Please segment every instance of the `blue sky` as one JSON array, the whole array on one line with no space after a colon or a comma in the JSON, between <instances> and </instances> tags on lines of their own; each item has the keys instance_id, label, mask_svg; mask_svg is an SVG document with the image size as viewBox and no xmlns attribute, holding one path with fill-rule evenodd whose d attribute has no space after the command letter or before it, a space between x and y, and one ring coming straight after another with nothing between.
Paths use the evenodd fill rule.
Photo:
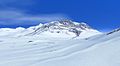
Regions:
<instances>
[{"instance_id":1,"label":"blue sky","mask_svg":"<svg viewBox=\"0 0 120 66\"><path fill-rule=\"evenodd\" d=\"M30 27L28 26L39 24L41 22L48 22L53 20L62 19L71 19L75 21L81 22L85 22L87 23L94 28L99 30L102 31L107 31L120 27L120 0L0 0L0 27L10 27L14 28L19 26L26 27Z\"/></svg>"}]
</instances>

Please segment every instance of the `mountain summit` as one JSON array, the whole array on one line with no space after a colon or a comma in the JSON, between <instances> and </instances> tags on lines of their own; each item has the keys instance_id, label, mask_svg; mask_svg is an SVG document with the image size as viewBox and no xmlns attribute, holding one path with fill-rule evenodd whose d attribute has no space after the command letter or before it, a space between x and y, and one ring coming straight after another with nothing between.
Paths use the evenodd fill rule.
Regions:
<instances>
[{"instance_id":1,"label":"mountain summit","mask_svg":"<svg viewBox=\"0 0 120 66\"><path fill-rule=\"evenodd\" d=\"M40 25L36 28L34 28L35 30L31 33L26 35L33 35L31 36L36 35L42 35L40 34L44 35L42 34L47 35L54 37L57 37L55 36L59 37L63 37L70 36L68 37L72 36L70 37L76 37L81 36L81 38L83 38L91 36L97 34L101 33L100 32L94 29L93 29L85 23L82 22L82 23L75 22L70 20L62 20L58 21L54 21Z\"/></svg>"}]
</instances>

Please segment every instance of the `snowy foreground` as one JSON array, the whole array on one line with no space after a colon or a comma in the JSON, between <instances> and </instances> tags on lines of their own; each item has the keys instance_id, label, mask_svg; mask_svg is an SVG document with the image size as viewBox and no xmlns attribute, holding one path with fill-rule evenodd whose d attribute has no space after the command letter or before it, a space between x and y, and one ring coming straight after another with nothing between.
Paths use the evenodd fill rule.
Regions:
<instances>
[{"instance_id":1,"label":"snowy foreground","mask_svg":"<svg viewBox=\"0 0 120 66\"><path fill-rule=\"evenodd\" d=\"M38 36L39 35L31 36L10 36L8 35L0 36L0 66L120 66L120 31L116 31L108 34L97 34L93 36L91 36L87 38L82 38L78 37L74 38L68 37L58 37L46 36L42 34Z\"/></svg>"}]
</instances>

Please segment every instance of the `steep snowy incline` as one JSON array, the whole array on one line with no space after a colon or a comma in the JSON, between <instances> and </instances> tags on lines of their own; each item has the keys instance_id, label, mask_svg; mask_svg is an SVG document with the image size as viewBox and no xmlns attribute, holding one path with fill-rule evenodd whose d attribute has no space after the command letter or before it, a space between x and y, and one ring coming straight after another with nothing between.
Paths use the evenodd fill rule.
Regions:
<instances>
[{"instance_id":1,"label":"steep snowy incline","mask_svg":"<svg viewBox=\"0 0 120 66\"><path fill-rule=\"evenodd\" d=\"M119 36L110 40L104 42L98 43L98 44L91 47L82 51L81 51L74 53L71 55L65 57L53 59L54 60L50 60L43 62L39 63L39 61L37 64L31 65L34 66L40 66L38 65L43 66L120 66L120 34Z\"/></svg>"},{"instance_id":2,"label":"steep snowy incline","mask_svg":"<svg viewBox=\"0 0 120 66\"><path fill-rule=\"evenodd\" d=\"M84 39L70 39L55 37L54 38L41 36L31 36L13 37L0 37L0 66L119 66L120 64L120 59L119 54L120 56L119 50L120 52L119 44L120 40L120 32L118 29L117 31L111 34L106 34L98 35Z\"/></svg>"}]
</instances>

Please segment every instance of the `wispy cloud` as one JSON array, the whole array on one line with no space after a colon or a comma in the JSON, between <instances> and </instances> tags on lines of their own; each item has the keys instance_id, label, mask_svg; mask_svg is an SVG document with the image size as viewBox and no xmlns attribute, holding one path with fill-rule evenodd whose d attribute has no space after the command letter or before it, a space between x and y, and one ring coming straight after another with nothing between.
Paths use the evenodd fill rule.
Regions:
<instances>
[{"instance_id":1,"label":"wispy cloud","mask_svg":"<svg viewBox=\"0 0 120 66\"><path fill-rule=\"evenodd\" d=\"M67 18L69 17L64 14L59 13L49 14L45 14L37 13L37 15L31 14L27 12L27 10L26 8L25 10L18 7L25 7L29 6L30 7L34 7L32 6L37 4L36 3L34 0L0 0L0 26L3 25L7 25L5 26L10 25L28 25L37 24L41 22L48 22L56 20L65 19L69 19Z\"/></svg>"},{"instance_id":2,"label":"wispy cloud","mask_svg":"<svg viewBox=\"0 0 120 66\"><path fill-rule=\"evenodd\" d=\"M23 12L19 11L15 10L17 11L7 10L4 10L0 11L0 25L23 25L21 24L26 25L28 25L37 24L41 22L47 22L57 20L64 19L68 19L68 17L66 15L62 14L40 14L36 15L30 14Z\"/></svg>"},{"instance_id":3,"label":"wispy cloud","mask_svg":"<svg viewBox=\"0 0 120 66\"><path fill-rule=\"evenodd\" d=\"M0 0L0 6L6 8L17 8L15 7L20 5L23 6L30 6L35 5L35 1L31 0Z\"/></svg>"}]
</instances>

